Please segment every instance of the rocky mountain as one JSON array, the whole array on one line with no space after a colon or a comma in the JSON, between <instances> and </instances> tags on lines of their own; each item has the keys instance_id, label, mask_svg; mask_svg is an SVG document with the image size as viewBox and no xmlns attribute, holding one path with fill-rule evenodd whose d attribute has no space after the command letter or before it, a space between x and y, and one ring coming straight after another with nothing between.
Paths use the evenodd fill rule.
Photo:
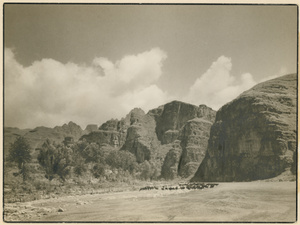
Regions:
<instances>
[{"instance_id":1,"label":"rocky mountain","mask_svg":"<svg viewBox=\"0 0 300 225\"><path fill-rule=\"evenodd\" d=\"M112 119L107 121L98 127L97 125L88 125L85 130L73 122L52 128L42 127L24 131L10 128L5 128L6 142L5 146L9 147L9 143L12 143L17 135L22 135L27 138L30 144L33 149L39 148L47 138L53 142L60 143L64 141L65 137L72 137L74 141L85 139L88 143L95 143L109 150L117 149L130 152L134 154L138 163L149 162L156 167L158 172L162 178L168 179L172 179L178 176L184 177L188 177L194 174L204 157L207 146L210 128L215 117L216 112L210 108L204 105L197 106L177 101L173 101L145 113L142 109L136 108L132 110L122 119Z\"/></svg>"},{"instance_id":2,"label":"rocky mountain","mask_svg":"<svg viewBox=\"0 0 300 225\"><path fill-rule=\"evenodd\" d=\"M136 108L131 111L126 117L120 120L110 120L101 125L99 129L81 137L89 142L95 142L101 145L108 145L115 148L128 151L135 155L138 163L144 162L145 160L150 161L157 166L163 178L168 179L172 179L178 175L187 177L195 173L201 162L204 157L208 141L208 136L210 128L215 117L215 111L205 105L197 106L177 101L173 101L150 111L146 114L143 110ZM179 144L181 151L177 155L175 162L171 163L175 160L171 157L176 145L176 152Z\"/></svg>"},{"instance_id":3,"label":"rocky mountain","mask_svg":"<svg viewBox=\"0 0 300 225\"><path fill-rule=\"evenodd\" d=\"M195 181L245 181L263 179L274 177L287 170L293 169L295 173L296 156L297 130L296 124L297 108L297 74L291 74L261 83L249 90L243 93L237 98L231 102L223 106L217 113L215 122L211 128L207 151L205 157L192 180Z\"/></svg>"}]
</instances>

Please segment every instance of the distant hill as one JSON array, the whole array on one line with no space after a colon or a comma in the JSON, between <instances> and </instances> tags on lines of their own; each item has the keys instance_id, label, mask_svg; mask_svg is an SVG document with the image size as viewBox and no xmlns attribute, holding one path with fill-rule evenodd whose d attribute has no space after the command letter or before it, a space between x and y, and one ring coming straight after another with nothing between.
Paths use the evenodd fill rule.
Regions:
<instances>
[{"instance_id":1,"label":"distant hill","mask_svg":"<svg viewBox=\"0 0 300 225\"><path fill-rule=\"evenodd\" d=\"M9 150L10 144L14 142L17 136L24 136L29 142L29 143L33 150L41 146L47 138L48 139L57 143L61 143L65 137L73 137L74 141L76 141L84 134L90 132L87 130L82 130L80 126L72 122L70 122L61 126L57 126L53 128L43 127L43 126L32 129L23 129L7 127L4 127L4 155L7 156Z\"/></svg>"}]
</instances>

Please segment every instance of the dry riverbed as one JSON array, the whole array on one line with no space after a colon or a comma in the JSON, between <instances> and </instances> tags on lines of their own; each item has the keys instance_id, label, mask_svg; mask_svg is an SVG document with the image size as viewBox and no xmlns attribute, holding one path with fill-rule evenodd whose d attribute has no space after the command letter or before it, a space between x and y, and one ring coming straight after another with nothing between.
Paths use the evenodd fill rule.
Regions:
<instances>
[{"instance_id":1,"label":"dry riverbed","mask_svg":"<svg viewBox=\"0 0 300 225\"><path fill-rule=\"evenodd\" d=\"M187 221L218 222L293 222L296 220L296 182L271 182L258 181L254 182L234 183L219 183L219 185L213 188L208 188L201 190L154 190L132 191L98 194L81 195L39 200L22 203L6 203L4 221L55 221L59 222L66 221L96 222L115 221L129 222L134 221L154 221L158 222L169 221L189 222Z\"/></svg>"}]
</instances>

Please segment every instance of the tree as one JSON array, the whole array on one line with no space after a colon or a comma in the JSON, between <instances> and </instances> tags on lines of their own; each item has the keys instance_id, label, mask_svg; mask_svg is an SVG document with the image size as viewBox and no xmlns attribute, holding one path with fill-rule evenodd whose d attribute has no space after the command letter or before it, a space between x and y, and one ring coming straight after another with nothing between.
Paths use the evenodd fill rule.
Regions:
<instances>
[{"instance_id":1,"label":"tree","mask_svg":"<svg viewBox=\"0 0 300 225\"><path fill-rule=\"evenodd\" d=\"M46 174L46 178L50 180L50 181L55 177L53 176L57 175L64 181L66 176L69 175L73 161L72 154L73 154L72 149L70 149L62 145L55 145L53 144L47 139L44 143L42 147L38 156L38 160L40 164L45 170Z\"/></svg>"},{"instance_id":2,"label":"tree","mask_svg":"<svg viewBox=\"0 0 300 225\"><path fill-rule=\"evenodd\" d=\"M84 158L79 154L74 153L74 156L75 154L73 165L74 163L74 173L78 176L80 176L84 174L87 170L86 166L85 163L86 165Z\"/></svg>"},{"instance_id":3,"label":"tree","mask_svg":"<svg viewBox=\"0 0 300 225\"><path fill-rule=\"evenodd\" d=\"M103 163L105 162L105 158L104 151L101 150L100 146L96 143L90 143L90 144L86 146L86 147L82 152L83 157L86 159L86 163L94 162L97 163Z\"/></svg>"},{"instance_id":4,"label":"tree","mask_svg":"<svg viewBox=\"0 0 300 225\"><path fill-rule=\"evenodd\" d=\"M25 137L19 136L15 141L15 142L11 144L10 149L9 157L9 161L16 162L18 166L20 172L18 173L22 174L23 178L23 181L25 181L27 177L28 173L27 175L26 163L30 162L31 160L30 149L31 149L30 145Z\"/></svg>"},{"instance_id":5,"label":"tree","mask_svg":"<svg viewBox=\"0 0 300 225\"><path fill-rule=\"evenodd\" d=\"M107 164L112 168L121 169L125 171L127 170L128 171L131 173L136 169L137 165L136 161L136 157L131 153L127 151L119 150L114 150L110 152L106 158L106 164Z\"/></svg>"}]
</instances>

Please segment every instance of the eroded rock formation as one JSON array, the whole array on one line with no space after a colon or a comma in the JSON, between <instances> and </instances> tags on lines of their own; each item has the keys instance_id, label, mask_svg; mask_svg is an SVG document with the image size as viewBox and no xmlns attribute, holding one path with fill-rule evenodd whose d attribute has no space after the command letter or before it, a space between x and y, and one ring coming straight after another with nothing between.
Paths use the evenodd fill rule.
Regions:
<instances>
[{"instance_id":1,"label":"eroded rock formation","mask_svg":"<svg viewBox=\"0 0 300 225\"><path fill-rule=\"evenodd\" d=\"M104 144L107 144L111 146L116 148L120 148L125 142L127 133L127 130L130 125L130 112L126 117L121 119L122 120L112 119L107 121L100 126L98 130L94 131L82 136L80 139L84 139L89 143L93 142L99 144L100 146Z\"/></svg>"},{"instance_id":2,"label":"eroded rock formation","mask_svg":"<svg viewBox=\"0 0 300 225\"><path fill-rule=\"evenodd\" d=\"M178 175L182 177L188 177L194 174L199 166L204 157L208 142L210 128L215 117L215 111L204 105L197 106L177 101L174 101L165 105L160 117L157 118L157 125L156 130L158 138L163 145L174 144L170 146L176 146L176 143L180 142L180 152L178 148L170 147L169 151L163 164L161 176L166 179L172 179Z\"/></svg>"},{"instance_id":3,"label":"eroded rock formation","mask_svg":"<svg viewBox=\"0 0 300 225\"><path fill-rule=\"evenodd\" d=\"M151 110L146 114L142 109L136 108L132 110L126 117L120 120L113 119L106 122L99 127L99 130L91 132L90 134L81 136L89 142L95 142L101 145L106 144L122 150L129 151L135 155L138 163L142 163L147 160L158 166L158 171L162 170L161 173L163 178L171 179L179 175L185 177L193 175L204 157L204 153L206 149L210 127L215 117L215 111L204 105L197 106L177 101L174 101L167 104ZM180 147L180 152L178 148L174 149L178 144ZM170 157L175 154L179 157ZM172 163L169 161L175 161Z\"/></svg>"},{"instance_id":4,"label":"eroded rock formation","mask_svg":"<svg viewBox=\"0 0 300 225\"><path fill-rule=\"evenodd\" d=\"M177 139L179 134L178 132L185 124L189 120L196 118L202 118L207 120L213 122L215 115L215 111L208 107L204 105L197 106L190 104L185 103L178 101L174 101L164 105L163 111L161 115L157 120L157 125L156 129L157 135L162 144L167 144L172 142Z\"/></svg>"},{"instance_id":5,"label":"eroded rock formation","mask_svg":"<svg viewBox=\"0 0 300 225\"><path fill-rule=\"evenodd\" d=\"M204 159L207 148L210 131L211 125L212 127L212 122L209 121L202 118L194 118L194 119L187 121L181 132L180 139L181 141L182 153L179 164L178 173L181 177L188 177L191 175L195 174L195 173L203 159Z\"/></svg>"},{"instance_id":6,"label":"eroded rock formation","mask_svg":"<svg viewBox=\"0 0 300 225\"><path fill-rule=\"evenodd\" d=\"M243 93L237 98L231 102L223 106L217 113L216 120L211 129L208 147L205 158L202 162L192 181L242 181L264 179L276 176L287 170L294 168L296 147L296 93L297 78L296 74L292 74L264 82Z\"/></svg>"},{"instance_id":7,"label":"eroded rock formation","mask_svg":"<svg viewBox=\"0 0 300 225\"><path fill-rule=\"evenodd\" d=\"M124 150L126 150L132 153L136 156L138 162L140 163L146 160L151 160L157 149L160 144L157 138L155 131L156 124L155 120L151 115L145 114L143 110L139 109L133 109L130 114L130 126L127 130L127 135L126 140L122 148Z\"/></svg>"},{"instance_id":8,"label":"eroded rock formation","mask_svg":"<svg viewBox=\"0 0 300 225\"><path fill-rule=\"evenodd\" d=\"M163 163L161 173L161 177L167 180L171 180L177 177L178 175L178 169L179 163L182 153L182 149L180 145L180 141L178 140L173 143L172 147L166 155L165 159Z\"/></svg>"}]
</instances>

